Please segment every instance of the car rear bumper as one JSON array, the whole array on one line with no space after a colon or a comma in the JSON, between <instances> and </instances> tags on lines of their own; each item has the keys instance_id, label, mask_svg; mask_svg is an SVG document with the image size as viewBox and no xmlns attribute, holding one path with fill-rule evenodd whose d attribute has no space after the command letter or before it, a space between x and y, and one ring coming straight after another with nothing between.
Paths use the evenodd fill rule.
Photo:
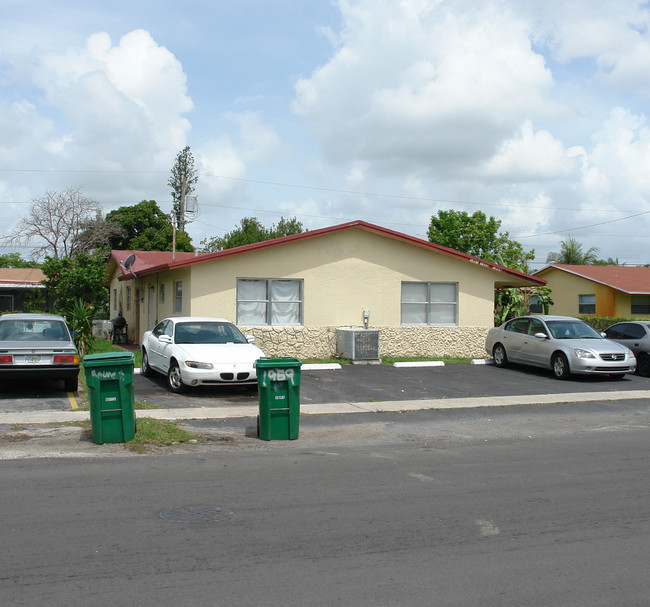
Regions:
<instances>
[{"instance_id":1,"label":"car rear bumper","mask_svg":"<svg viewBox=\"0 0 650 607\"><path fill-rule=\"evenodd\" d=\"M7 380L32 378L37 379L51 379L53 380L74 378L78 376L80 369L79 365L65 365L49 366L27 365L12 365L14 366L0 367L0 381Z\"/></svg>"}]
</instances>

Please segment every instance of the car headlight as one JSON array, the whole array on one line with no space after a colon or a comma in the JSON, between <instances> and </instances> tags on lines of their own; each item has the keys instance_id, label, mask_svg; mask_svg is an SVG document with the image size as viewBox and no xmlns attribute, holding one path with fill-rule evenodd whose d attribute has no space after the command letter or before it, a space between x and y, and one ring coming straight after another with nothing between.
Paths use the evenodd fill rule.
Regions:
<instances>
[{"instance_id":1,"label":"car headlight","mask_svg":"<svg viewBox=\"0 0 650 607\"><path fill-rule=\"evenodd\" d=\"M185 365L191 368L200 369L212 369L213 365L210 363L201 362L197 361L185 361Z\"/></svg>"},{"instance_id":2,"label":"car headlight","mask_svg":"<svg viewBox=\"0 0 650 607\"><path fill-rule=\"evenodd\" d=\"M596 359L595 355L591 352L587 350L577 348L573 350L575 357L586 359Z\"/></svg>"}]
</instances>

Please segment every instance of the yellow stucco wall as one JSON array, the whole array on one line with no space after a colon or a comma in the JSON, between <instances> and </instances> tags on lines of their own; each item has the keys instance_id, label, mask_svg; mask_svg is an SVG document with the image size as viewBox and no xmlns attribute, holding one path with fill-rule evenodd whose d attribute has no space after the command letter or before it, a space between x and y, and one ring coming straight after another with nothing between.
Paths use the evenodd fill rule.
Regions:
<instances>
[{"instance_id":1,"label":"yellow stucco wall","mask_svg":"<svg viewBox=\"0 0 650 607\"><path fill-rule=\"evenodd\" d=\"M630 315L630 301L629 296L623 297L617 296L615 291L608 287L566 272L552 268L538 275L548 281L547 285L552 291L551 296L554 302L549 311L552 314L575 316L579 315L579 295L595 295L596 303L596 315L605 316Z\"/></svg>"},{"instance_id":2,"label":"yellow stucco wall","mask_svg":"<svg viewBox=\"0 0 650 607\"><path fill-rule=\"evenodd\" d=\"M192 315L222 316L236 320L236 278L291 278L304 280L304 326L360 326L363 322L363 310L370 310L370 325L375 326L400 326L401 281L426 281L459 283L459 326L491 326L493 317L493 272L470 263L361 230L348 230L311 240L307 239L277 247L248 253L192 266Z\"/></svg>"}]
</instances>

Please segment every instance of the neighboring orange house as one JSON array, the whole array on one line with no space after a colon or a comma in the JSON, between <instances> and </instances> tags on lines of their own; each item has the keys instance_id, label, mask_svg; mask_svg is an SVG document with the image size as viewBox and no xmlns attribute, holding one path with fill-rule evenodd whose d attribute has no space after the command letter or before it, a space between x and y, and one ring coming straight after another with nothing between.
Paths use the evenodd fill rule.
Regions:
<instances>
[{"instance_id":1,"label":"neighboring orange house","mask_svg":"<svg viewBox=\"0 0 650 607\"><path fill-rule=\"evenodd\" d=\"M582 315L593 315L607 317L632 317L636 316L650 318L650 267L554 264L534 273L535 277L546 279L553 301L550 313L573 316Z\"/></svg>"}]
</instances>

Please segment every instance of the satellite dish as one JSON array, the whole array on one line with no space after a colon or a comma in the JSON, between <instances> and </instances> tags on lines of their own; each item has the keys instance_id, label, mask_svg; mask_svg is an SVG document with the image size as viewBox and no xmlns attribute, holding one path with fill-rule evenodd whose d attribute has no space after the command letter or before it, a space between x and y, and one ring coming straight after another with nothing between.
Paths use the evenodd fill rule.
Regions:
<instances>
[{"instance_id":1,"label":"satellite dish","mask_svg":"<svg viewBox=\"0 0 650 607\"><path fill-rule=\"evenodd\" d=\"M130 269L134 263L136 258L134 254L130 254L123 263L123 267L127 270L131 270Z\"/></svg>"}]
</instances>

